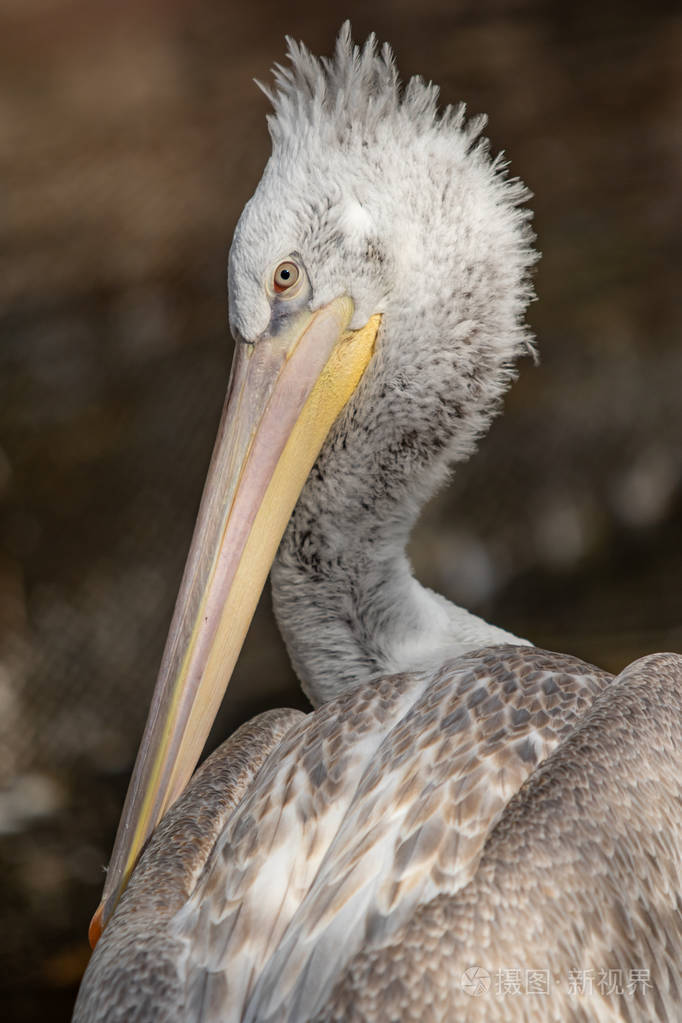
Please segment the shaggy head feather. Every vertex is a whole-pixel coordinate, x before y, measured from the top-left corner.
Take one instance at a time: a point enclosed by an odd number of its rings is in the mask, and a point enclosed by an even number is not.
[[[452,464],[469,456],[515,373],[516,356],[532,348],[523,315],[533,294],[528,273],[535,260],[524,184],[507,176],[505,161],[490,156],[481,117],[466,121],[464,106],[437,111],[438,88],[415,77],[402,89],[390,48],[370,37],[362,49],[353,45],[348,23],[341,30],[333,59],[317,58],[289,39],[289,66],[276,68],[273,88],[267,91],[275,110],[268,120],[274,149],[257,189],[241,216],[232,245],[229,270],[231,324],[236,337],[253,343],[268,332],[275,311],[266,286],[278,262],[293,256],[304,266],[310,285],[306,300],[313,310],[348,294],[356,307],[351,327],[361,327],[374,312],[383,314],[375,354],[356,393],[335,424],[299,500],[273,572],[276,611],[294,663],[305,684],[310,675],[300,641],[291,636],[303,616],[311,629],[316,617],[329,621],[325,583],[332,605],[340,592],[355,593],[346,617],[368,629],[368,609],[358,590],[371,584],[377,562],[403,550],[420,506],[445,479]],[[319,658],[339,655],[327,645]],[[378,629],[369,612],[372,637]]]

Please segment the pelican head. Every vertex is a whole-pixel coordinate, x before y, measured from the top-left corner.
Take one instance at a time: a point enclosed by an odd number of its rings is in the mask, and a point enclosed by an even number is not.
[[[199,757],[273,561],[276,611],[296,669],[313,702],[319,703],[353,682],[363,681],[385,655],[354,639],[353,610],[342,612],[324,659],[314,647],[331,627],[324,584],[335,571],[352,575],[350,548],[362,546],[363,586],[378,589],[374,572],[404,546],[420,506],[446,476],[451,465],[469,455],[515,373],[515,358],[531,346],[523,318],[531,293],[529,270],[535,259],[523,184],[507,177],[503,160],[492,159],[480,134],[485,119],[466,121],[463,106],[437,111],[437,87],[414,78],[402,90],[390,49],[370,38],[361,51],[352,44],[348,24],[341,31],[333,60],[320,60],[289,40],[289,66],[276,68],[269,125],[273,149],[261,181],[238,222],[229,258],[230,325],[237,345],[226,404],[150,713],[125,805],[101,903],[91,928],[94,941],[108,920],[144,844],[163,813],[181,793]],[[340,651],[338,675],[330,680],[329,657]],[[310,583],[308,605],[299,603],[304,578]],[[402,562],[396,573],[412,585],[408,566]]]

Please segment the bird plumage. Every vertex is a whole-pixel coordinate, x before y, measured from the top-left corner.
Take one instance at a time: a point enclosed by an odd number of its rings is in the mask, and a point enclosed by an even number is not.
[[[421,906],[408,922],[386,941],[357,955],[343,972],[327,1004],[315,1018],[327,1021],[393,1020],[468,1021],[611,1023],[677,1021],[682,1013],[682,669],[682,658],[676,654],[653,654],[634,662],[603,690],[584,717],[513,798],[491,832],[472,880],[454,899],[444,894]],[[473,997],[463,983],[465,970],[479,964],[488,970],[492,984],[486,997]],[[517,970],[521,992],[493,986]],[[529,973],[544,982],[535,994],[526,994]]]
[[[231,324],[239,344],[252,345],[281,329],[281,310],[262,290],[268,268],[293,255],[310,285],[305,297],[313,310],[346,293],[354,299],[354,327],[378,312],[383,316],[371,364],[330,432],[297,503],[272,568],[273,601],[292,660],[315,712],[271,711],[243,727],[204,764],[152,837],[90,964],[76,1007],[76,1021],[235,1020],[675,1019],[681,1004],[682,657],[660,654],[637,662],[616,678],[568,655],[546,653],[450,604],[415,581],[404,550],[420,506],[474,448],[531,342],[522,318],[532,293],[528,273],[534,261],[524,190],[480,140],[481,120],[466,125],[463,108],[437,113],[435,87],[414,79],[401,91],[390,49],[354,48],[345,26],[332,61],[319,60],[290,42],[290,67],[276,71],[270,127],[274,153],[235,233],[229,271]],[[544,999],[473,998],[462,987],[462,973],[474,964],[489,969],[549,970],[557,981]],[[568,971],[614,967],[649,968],[653,992],[570,1001]]]
[[[359,51],[344,26],[332,61],[319,60],[290,40],[290,68],[278,70],[271,96],[276,113],[269,119],[274,150],[257,189],[240,218],[229,258],[230,314],[234,335],[251,342],[265,330],[270,313],[261,288],[265,267],[294,251],[312,278],[312,306],[322,305],[339,292],[351,295],[355,304],[353,326],[381,312],[382,323],[372,364],[332,430],[297,503],[272,571],[274,609],[295,670],[314,706],[377,674],[414,669],[487,644],[518,641],[421,587],[414,578],[404,551],[422,504],[443,484],[455,463],[468,457],[499,408],[519,355],[531,350],[531,337],[522,317],[532,294],[529,272],[536,259],[524,185],[508,176],[505,161],[492,157],[481,134],[485,118],[466,119],[463,105],[437,112],[438,88],[415,77],[402,90],[389,47],[378,52],[373,36]]]
[[[573,657],[510,645],[463,656],[433,673],[415,673],[373,681],[308,715],[293,711],[268,712],[242,728],[210,757],[155,834],[97,951],[76,1020],[264,1020],[505,1019],[514,1001],[473,1000],[460,986],[464,970],[478,963],[488,970],[551,970],[554,987],[526,1018],[523,1004],[510,1019],[551,1019],[561,1004],[561,1018],[620,1019],[624,1004],[634,1019],[674,1020],[680,996],[682,841],[679,753],[682,736],[682,671],[676,655],[651,655],[614,679]],[[587,1001],[566,991],[570,970],[597,971],[644,969],[658,992],[631,1005],[626,996]]]

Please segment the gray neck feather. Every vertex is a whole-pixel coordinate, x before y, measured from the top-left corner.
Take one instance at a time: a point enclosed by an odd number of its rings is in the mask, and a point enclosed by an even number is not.
[[[356,304],[352,327],[359,327],[375,312],[383,315],[374,355],[359,387],[333,427],[299,499],[271,572],[275,612],[293,663],[305,690],[315,705],[380,674],[431,667],[456,654],[495,643],[522,642],[472,616],[416,583],[404,550],[421,506],[447,478],[451,465],[470,456],[515,374],[514,363],[531,346],[523,318],[533,292],[528,273],[535,260],[524,185],[507,177],[503,160],[492,158],[480,135],[483,119],[466,122],[463,107],[436,113],[436,89],[414,79],[401,93],[390,53],[376,53],[372,39],[360,55],[342,33],[334,65],[321,64],[298,50],[292,57],[293,71],[276,79],[273,159],[243,224],[236,259],[253,250],[269,219],[279,223],[284,171],[288,193],[300,196],[290,204],[291,223],[282,221],[310,273],[317,306],[347,292]]]
[[[396,340],[395,321],[385,314],[372,364],[350,404],[335,425],[303,491],[283,539],[271,574],[274,608],[291,660],[306,693],[315,706],[375,677],[400,671],[429,669],[460,653],[498,643],[526,643],[446,601],[417,583],[404,550],[421,505],[447,477],[451,462],[466,458],[497,407],[511,375],[507,363],[494,366],[482,351],[474,352],[471,373],[461,358],[444,360],[428,353],[442,352],[442,339],[419,337],[425,323],[411,323],[406,309],[402,318],[402,345]]]

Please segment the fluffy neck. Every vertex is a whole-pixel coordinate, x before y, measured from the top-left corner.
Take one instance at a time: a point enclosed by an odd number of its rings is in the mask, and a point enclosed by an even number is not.
[[[296,543],[303,538],[295,525],[281,551],[272,574],[273,597],[276,616],[294,667],[311,702],[316,706],[374,677],[404,671],[433,669],[449,658],[490,645],[526,642],[480,619],[424,587],[414,578],[404,551],[397,551],[392,558],[374,562],[371,547],[354,544],[352,549],[323,564],[315,554],[306,565],[295,554]],[[311,554],[315,538],[311,535],[302,540]]]
[[[451,462],[467,457],[490,419],[509,380],[509,369],[481,364],[481,375],[462,383],[462,366],[458,365],[459,392],[456,379],[447,380],[440,362],[431,368],[424,354],[440,347],[422,336],[411,348],[422,356],[411,368],[402,357],[398,373],[391,356],[403,346],[394,343],[392,318],[385,317],[376,364],[333,430],[302,493],[284,537],[271,573],[275,613],[294,667],[314,706],[340,695],[344,691],[380,675],[435,667],[448,658],[492,644],[527,642],[490,625],[420,585],[412,573],[406,553],[407,542],[421,506],[445,479]]]

